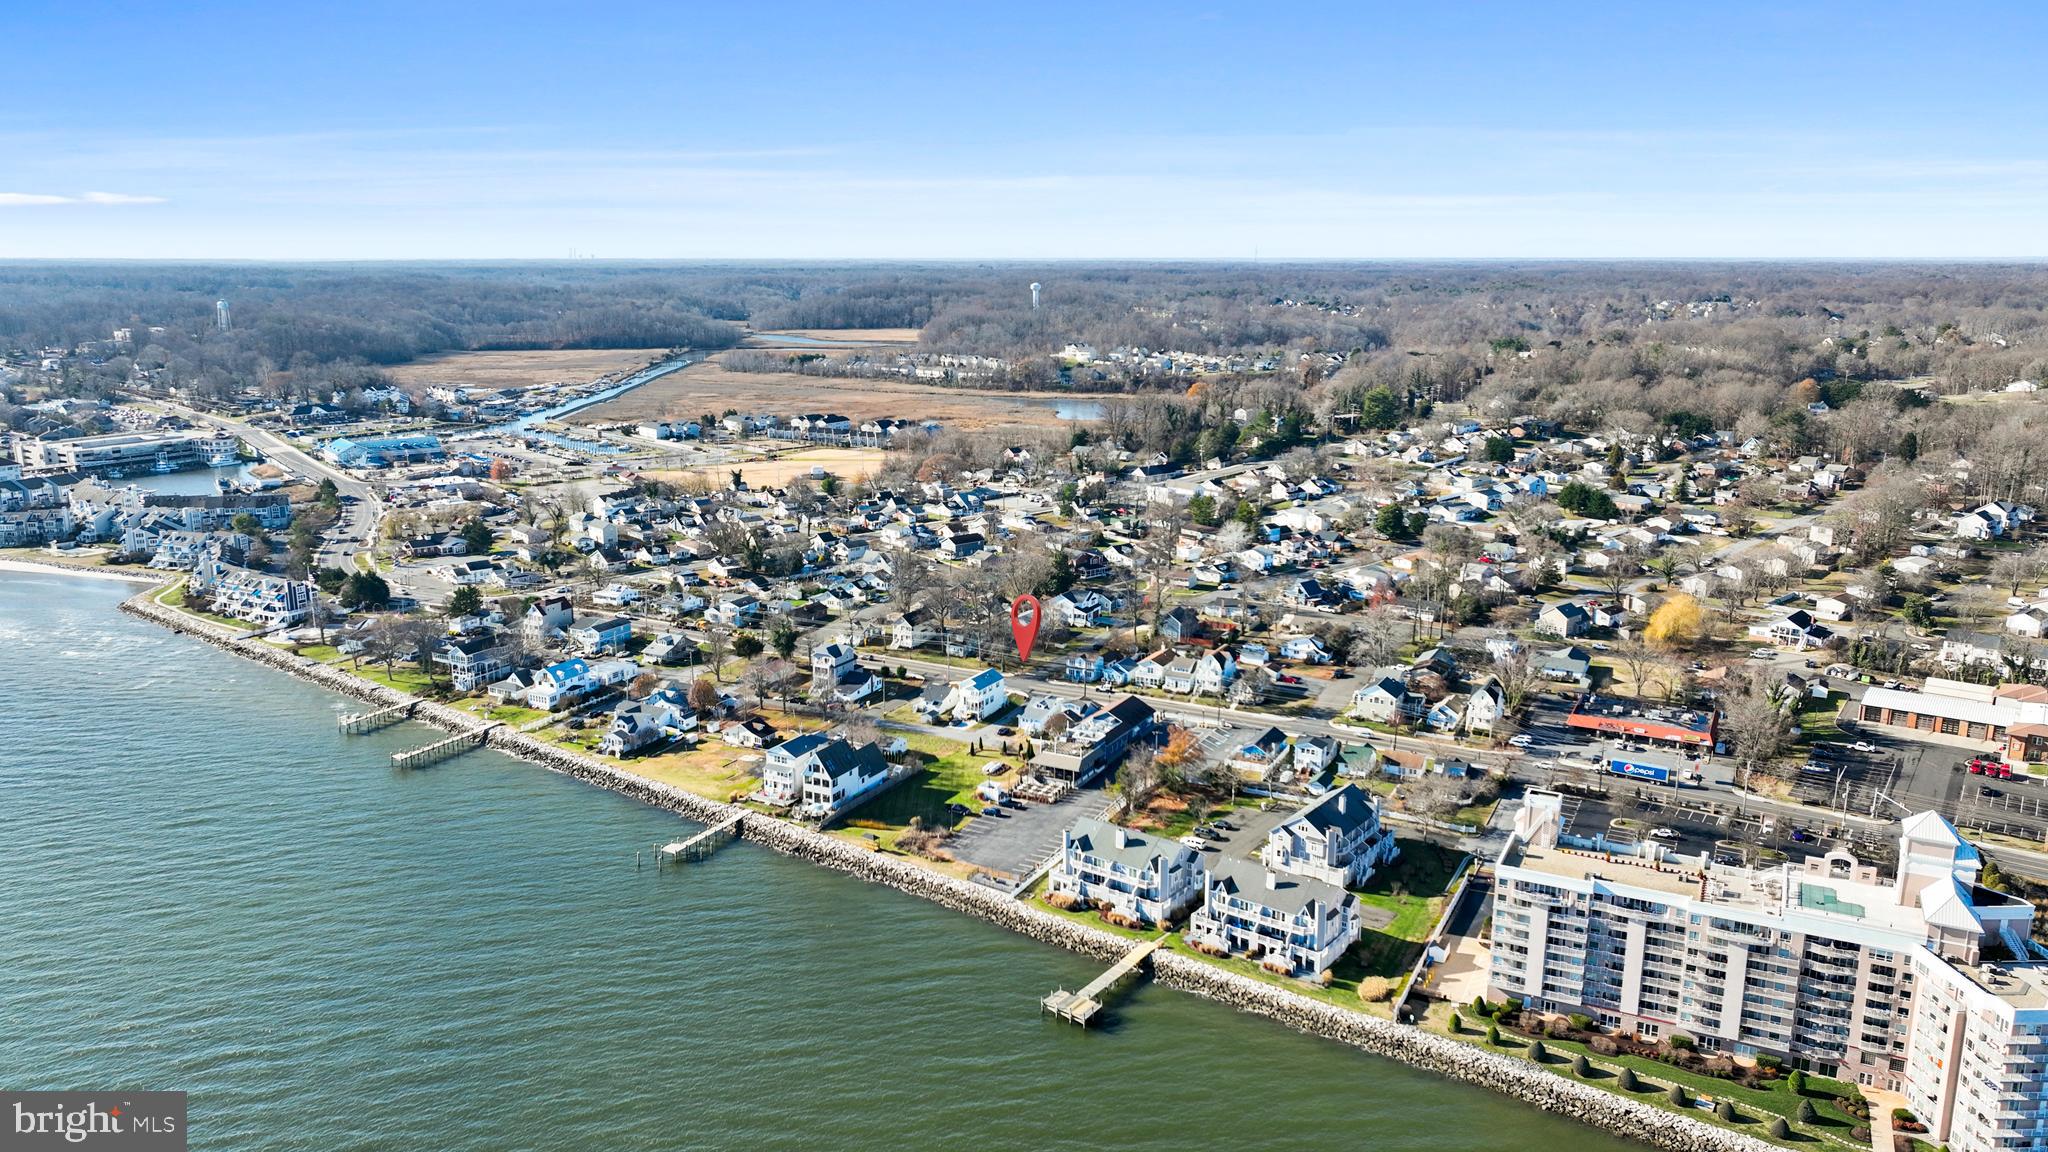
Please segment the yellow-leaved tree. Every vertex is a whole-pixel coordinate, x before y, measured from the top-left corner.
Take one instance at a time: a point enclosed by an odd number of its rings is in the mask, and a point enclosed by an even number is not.
[[[1669,650],[1677,650],[1691,647],[1702,639],[1705,631],[1705,616],[1699,601],[1689,594],[1680,593],[1667,598],[1653,611],[1644,631],[1644,637],[1650,644]]]

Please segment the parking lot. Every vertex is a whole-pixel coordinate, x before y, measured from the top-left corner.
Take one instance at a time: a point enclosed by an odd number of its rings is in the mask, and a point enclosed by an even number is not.
[[[966,822],[949,841],[948,848],[957,858],[994,873],[1020,878],[1029,874],[1059,848],[1062,832],[1083,816],[1102,816],[1113,800],[1100,786],[1069,793],[1056,803],[1025,803],[1018,807],[1005,807],[999,816],[976,816]]]

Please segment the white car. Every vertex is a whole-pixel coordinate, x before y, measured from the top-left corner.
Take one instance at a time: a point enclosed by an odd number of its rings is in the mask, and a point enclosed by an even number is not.
[[[1520,748],[1527,748],[1533,746],[1533,738],[1526,734],[1517,734],[1510,737],[1507,742],[1511,747]]]
[[[1766,660],[1775,659],[1778,654],[1775,649],[1767,648],[1756,648],[1750,654],[1751,659]]]
[[[1868,753],[1876,751],[1876,747],[1872,744],[1866,741],[1857,741],[1849,746],[1855,751],[1864,753]]]
[[[1199,852],[1209,850],[1209,844],[1200,837],[1192,835],[1181,837],[1179,842],[1184,846]]]
[[[1674,840],[1678,838],[1678,833],[1673,829],[1666,827],[1659,827],[1651,830],[1648,834],[1651,838],[1659,840]]]

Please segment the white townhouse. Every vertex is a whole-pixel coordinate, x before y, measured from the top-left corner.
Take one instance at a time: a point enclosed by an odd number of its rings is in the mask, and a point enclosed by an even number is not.
[[[1198,853],[1188,846],[1154,834],[1137,832],[1096,818],[1083,817],[1063,834],[1060,854],[1048,876],[1048,893],[1082,901],[1155,926],[1167,924],[1201,895],[1205,873]]]
[[[1203,903],[1191,918],[1186,935],[1192,944],[1253,960],[1276,972],[1288,975],[1314,975],[1330,968],[1361,936],[1358,899],[1349,892],[1320,880],[1277,872],[1258,863],[1224,857],[1212,864],[1205,884]]]
[[[1348,783],[1318,799],[1273,828],[1261,855],[1267,867],[1345,888],[1359,888],[1367,883],[1377,866],[1392,861],[1399,853],[1392,831],[1381,823],[1379,807],[1372,795]]]

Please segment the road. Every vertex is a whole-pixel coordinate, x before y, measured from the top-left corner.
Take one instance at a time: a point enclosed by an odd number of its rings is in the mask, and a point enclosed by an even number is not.
[[[156,401],[181,412],[190,420],[233,434],[264,454],[269,461],[307,478],[331,480],[340,494],[354,500],[343,504],[340,516],[316,553],[315,566],[354,571],[358,554],[370,551],[384,507],[374,486],[317,458],[286,437],[242,421],[166,401]]]

